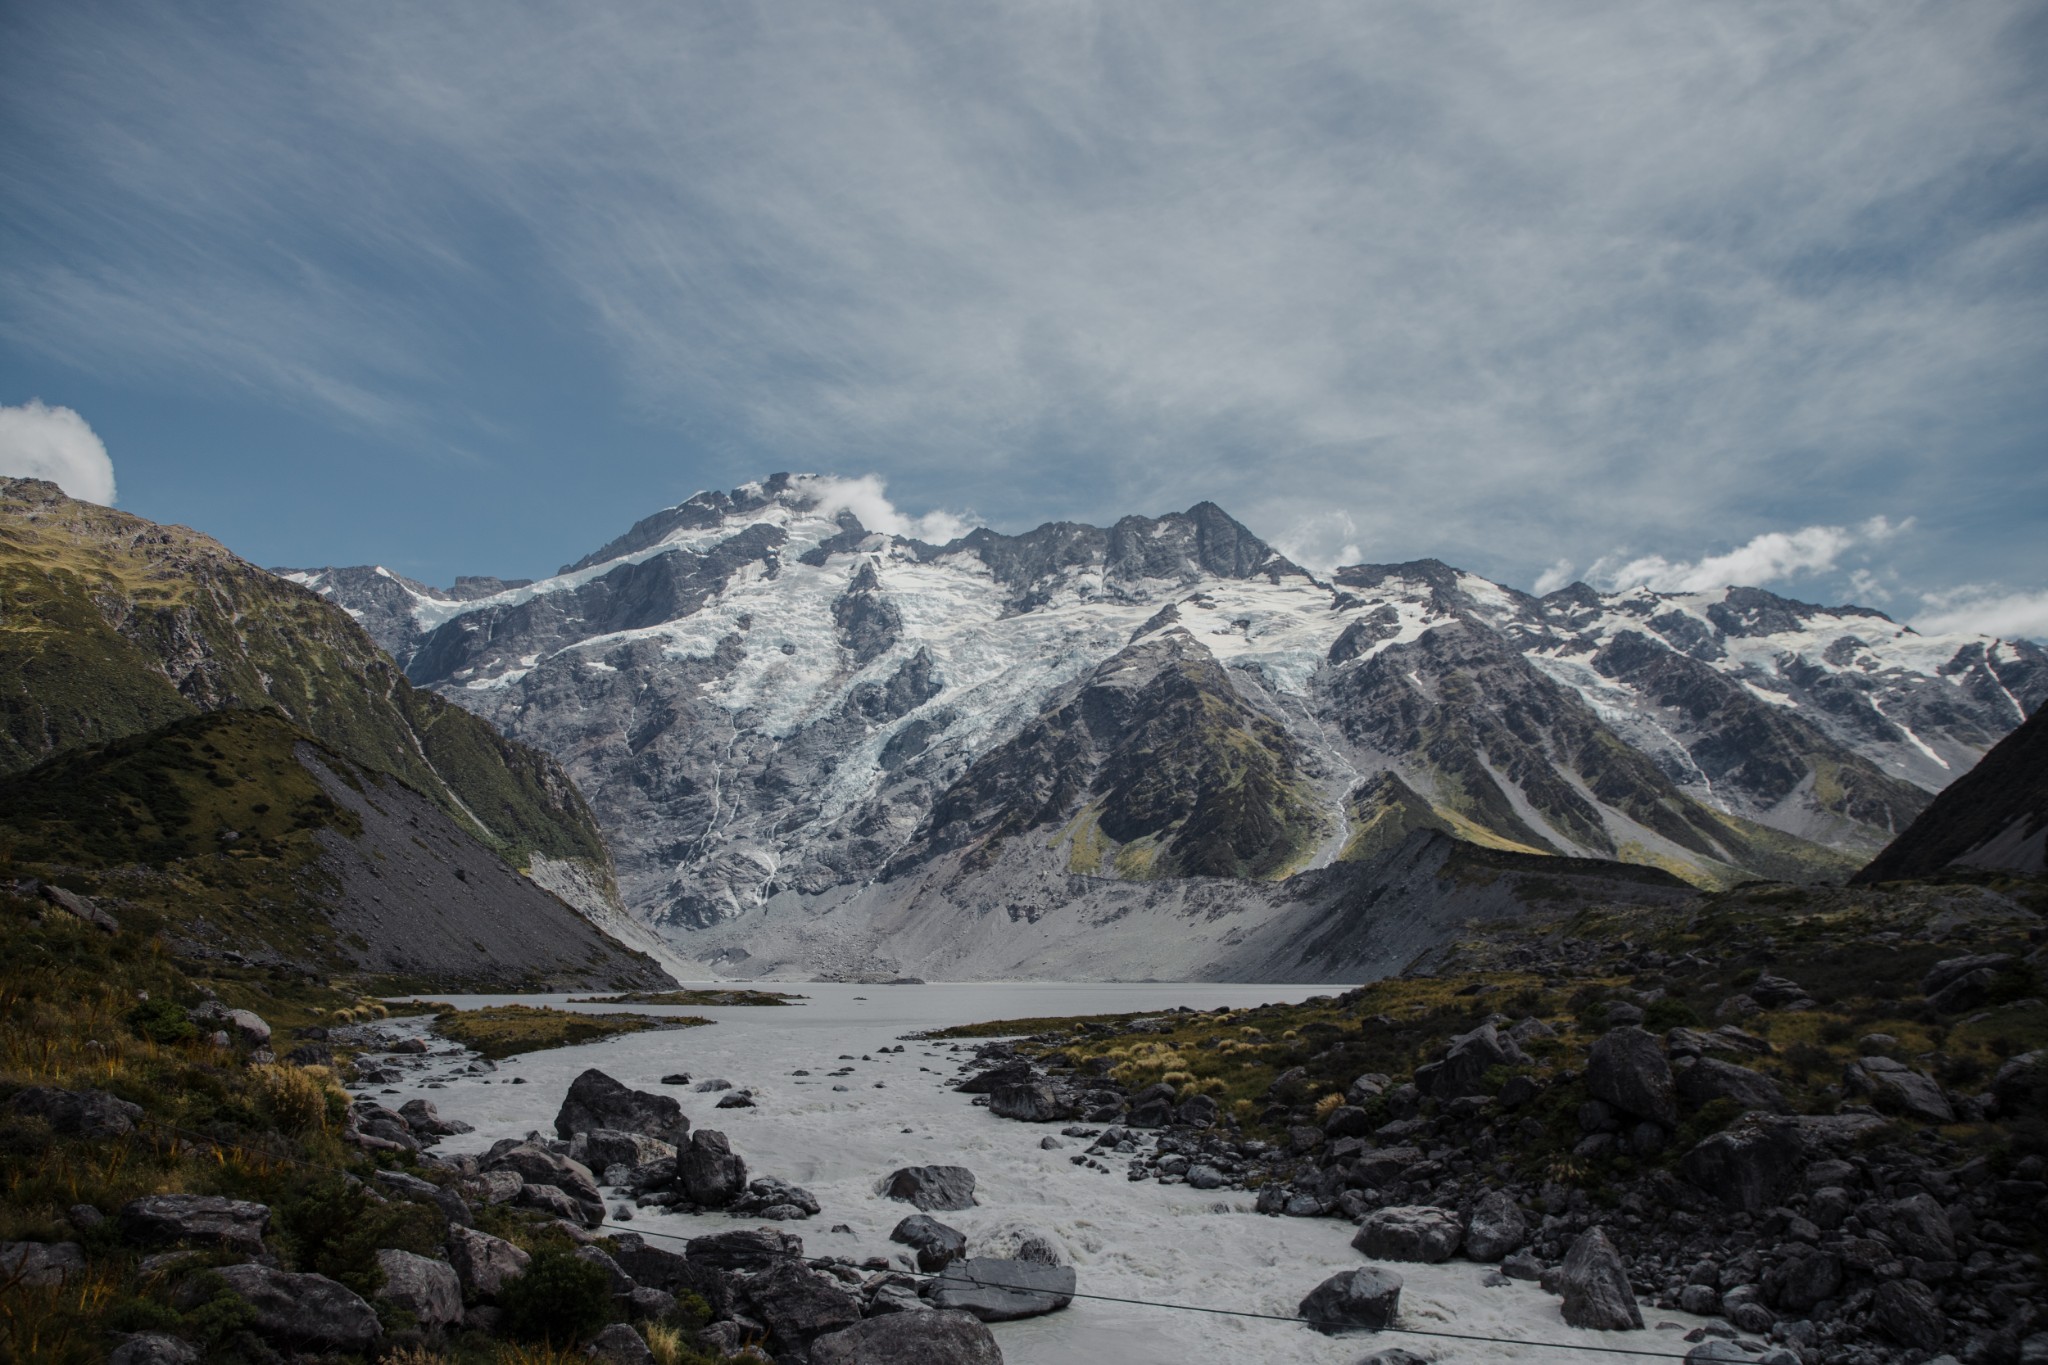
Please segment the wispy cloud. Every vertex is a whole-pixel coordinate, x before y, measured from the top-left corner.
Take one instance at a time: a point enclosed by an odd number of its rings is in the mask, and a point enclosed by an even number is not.
[[[1732,549],[1691,561],[1672,561],[1660,554],[1635,555],[1615,554],[1598,559],[1587,571],[1588,581],[1611,590],[1642,587],[1669,592],[1701,591],[1740,585],[1758,586],[1834,571],[1850,550],[1879,546],[1913,527],[1912,517],[1896,524],[1878,515],[1855,527],[1811,526],[1788,532],[1767,531]],[[1561,587],[1572,572],[1568,561],[1558,561],[1539,582]]]
[[[604,392],[560,396],[684,432],[715,428],[767,468],[874,468],[936,503],[977,505],[1001,523],[1161,510],[1211,496],[1278,541],[1341,506],[1353,528],[1302,549],[1306,558],[1438,556],[1530,578],[1572,546],[1701,544],[1774,526],[1834,527],[1898,507],[1926,512],[2038,474],[2038,377],[2048,360],[2048,51],[2037,10],[1994,5],[1540,7],[1520,3],[1242,6],[1153,2],[946,8],[852,1],[700,7],[599,0],[572,8],[457,1],[429,7],[273,5],[233,28],[160,7],[85,4],[17,9],[0,52],[0,102],[19,188],[5,214],[14,338],[92,367],[145,363],[401,431],[484,406],[475,383],[536,336],[585,349]],[[1992,533],[1952,541],[1958,563],[2032,553],[2008,511]],[[1828,552],[1800,531],[1742,561],[1794,573]],[[1708,573],[1713,557],[1641,573]]]

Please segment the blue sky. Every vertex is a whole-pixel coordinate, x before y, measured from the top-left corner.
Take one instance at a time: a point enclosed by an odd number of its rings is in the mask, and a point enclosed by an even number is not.
[[[384,563],[424,579],[547,573],[656,507],[783,469],[879,476],[907,516],[945,511],[1008,530],[1216,502],[1309,564],[1437,556],[1513,584],[1748,581],[1935,623],[2048,636],[2048,5],[2003,3],[1607,4],[798,3],[66,4],[0,10],[0,471],[60,470],[90,486],[103,450],[124,509],[200,527],[264,564]]]

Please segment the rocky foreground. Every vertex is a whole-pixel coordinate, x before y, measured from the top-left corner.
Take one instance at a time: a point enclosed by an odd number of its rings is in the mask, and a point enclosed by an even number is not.
[[[1310,1291],[1302,1315],[1334,1331],[1398,1322],[1399,1264],[1463,1257],[1555,1291],[1564,1323],[1631,1332],[1660,1310],[1706,1317],[1689,1358],[1870,1365],[1950,1359],[1977,1365],[2047,1361],[2048,1070],[2038,889],[1959,886],[1891,897],[1761,886],[1664,918],[1635,913],[1626,932],[1592,914],[1490,932],[1422,973],[1295,1006],[1084,1021],[1039,1021],[1029,1037],[983,1044],[959,1087],[1003,1119],[1060,1125],[1079,1166],[1200,1189],[1253,1191],[1261,1213],[1351,1220],[1362,1265]]]

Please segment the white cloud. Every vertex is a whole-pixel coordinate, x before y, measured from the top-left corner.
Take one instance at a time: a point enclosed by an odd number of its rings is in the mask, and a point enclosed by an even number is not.
[[[842,510],[851,511],[867,530],[943,544],[964,535],[977,524],[970,513],[964,516],[940,509],[914,516],[901,512],[886,495],[886,480],[872,473],[853,478],[801,475],[794,482],[817,499],[825,516],[833,516]]]
[[[1534,593],[1539,596],[1546,595],[1568,585],[1573,581],[1575,566],[1572,560],[1565,558],[1559,558],[1536,579],[1533,588]]]
[[[1696,561],[1671,561],[1658,553],[1625,559],[1619,554],[1603,557],[1587,572],[1590,579],[1614,591],[1642,586],[1665,592],[1703,591],[1728,586],[1758,586],[1797,576],[1833,571],[1844,554],[1857,547],[1883,543],[1912,527],[1912,517],[1896,524],[1879,515],[1855,527],[1811,526],[1790,532],[1768,531],[1723,554],[1706,556]]]
[[[1330,509],[1297,518],[1270,542],[1283,556],[1316,574],[1326,576],[1339,566],[1359,563],[1365,558],[1357,540],[1358,530],[1355,520],[1349,512],[1339,509]]]
[[[1967,585],[1957,589],[1922,594],[1925,609],[1911,621],[1915,628],[1928,633],[1958,632],[2048,641],[2048,589],[2010,589],[1995,585]]]
[[[104,444],[80,415],[68,407],[47,405],[33,398],[22,406],[0,406],[0,474],[55,481],[71,498],[111,506],[117,496],[113,468]]]

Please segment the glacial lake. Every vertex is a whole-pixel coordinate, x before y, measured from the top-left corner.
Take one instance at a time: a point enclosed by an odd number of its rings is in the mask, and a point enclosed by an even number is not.
[[[593,1065],[633,1087],[675,1095],[694,1125],[724,1132],[753,1175],[774,1175],[808,1188],[823,1206],[819,1217],[776,1226],[802,1237],[807,1254],[861,1259],[904,1251],[887,1234],[912,1207],[877,1196],[874,1183],[900,1165],[964,1165],[977,1175],[979,1208],[936,1215],[969,1236],[1017,1220],[1052,1231],[1071,1253],[1081,1293],[1292,1316],[1301,1298],[1330,1274],[1362,1265],[1346,1221],[1257,1216],[1249,1194],[1127,1181],[1121,1159],[1107,1158],[1108,1174],[1072,1164],[1089,1140],[1060,1138],[1057,1151],[1039,1145],[1062,1127],[1000,1120],[949,1088],[965,1055],[951,1043],[904,1040],[902,1035],[954,1025],[1012,1018],[1249,1006],[1333,993],[1331,985],[974,983],[898,986],[760,982],[807,997],[799,1005],[683,1008],[573,1005],[565,994],[446,997],[462,1009],[510,1002],[712,1018],[712,1027],[640,1034],[508,1059],[484,1077],[455,1074],[468,1060],[441,1047],[401,1084],[362,1091],[392,1107],[419,1095],[476,1131],[443,1141],[441,1153],[474,1151],[551,1125],[571,1079]],[[1182,1365],[1210,1361],[1350,1365],[1374,1349],[1398,1345],[1440,1362],[1572,1362],[1578,1351],[1393,1335],[1324,1338],[1299,1324],[1079,1299],[1059,1314],[992,1327],[1008,1365]],[[1686,1348],[1676,1330],[1605,1334],[1566,1327],[1551,1296],[1529,1283],[1484,1287],[1487,1268],[1456,1259],[1438,1266],[1403,1265],[1402,1326],[1474,1336],[1509,1337],[1640,1352],[1593,1357],[1622,1365],[1681,1357]],[[686,1238],[755,1222],[639,1208],[619,1230]],[[756,1108],[716,1110],[716,1094],[660,1085],[661,1075],[679,1071],[752,1090]],[[1646,1322],[1698,1320],[1645,1310]],[[711,988],[757,984],[693,982]]]

